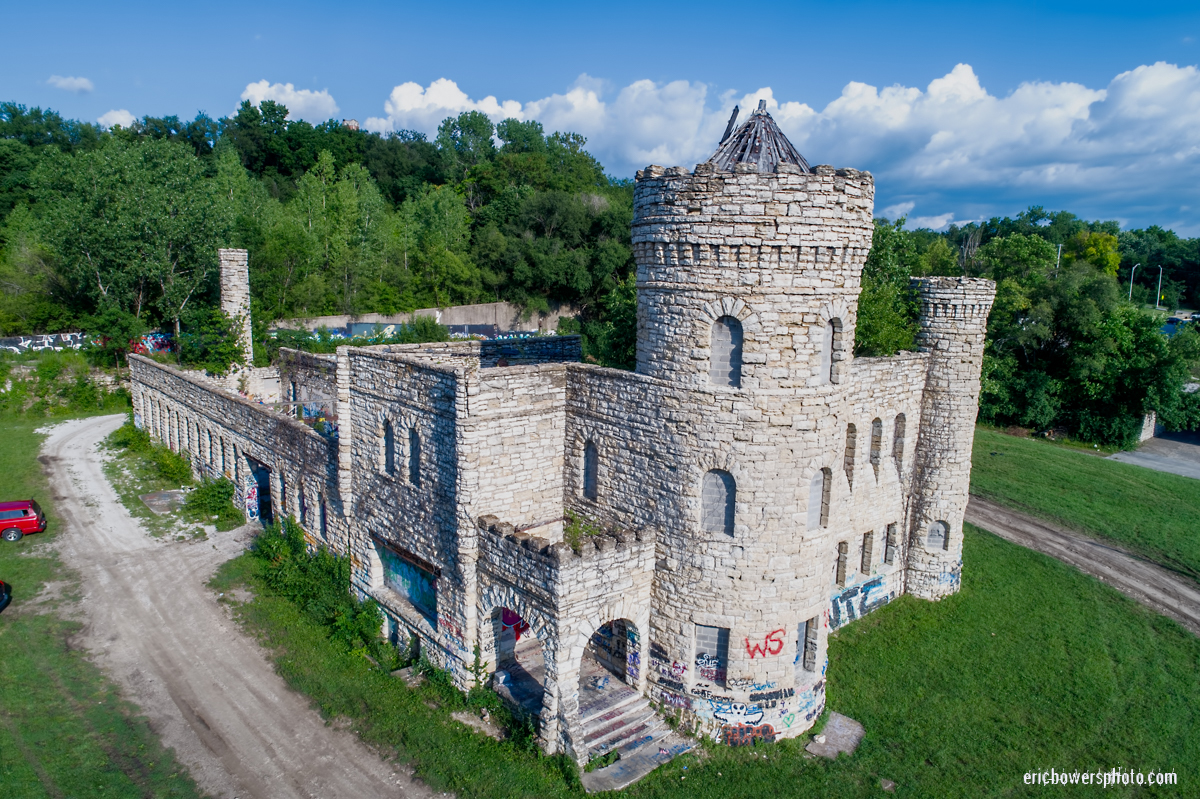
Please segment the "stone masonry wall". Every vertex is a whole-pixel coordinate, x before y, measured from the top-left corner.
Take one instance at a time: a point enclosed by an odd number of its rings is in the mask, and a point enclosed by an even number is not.
[[[250,290],[248,270],[248,251],[243,249],[219,249],[220,286],[221,308],[224,313],[239,323],[241,328],[239,340],[243,350],[244,363],[248,365],[253,362],[252,342],[253,338],[251,321]]]
[[[302,407],[307,409],[306,415],[310,416],[319,411],[328,419],[335,421],[337,417],[337,359],[335,355],[315,354],[281,347],[278,359],[278,369],[280,384],[280,402],[302,403]],[[288,410],[300,418],[302,411],[300,407],[293,407]]]
[[[256,513],[257,490],[247,458],[252,458],[271,469],[272,508],[301,521],[312,544],[323,544],[338,552],[347,551],[347,529],[343,521],[336,469],[337,442],[323,437],[293,419],[185,373],[141,356],[129,355],[134,409],[152,438],[189,457],[197,476],[225,477],[233,481],[237,490],[236,502]]]

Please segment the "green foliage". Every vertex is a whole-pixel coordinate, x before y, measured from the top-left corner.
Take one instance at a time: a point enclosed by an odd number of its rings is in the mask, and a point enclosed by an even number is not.
[[[216,480],[204,479],[201,484],[187,494],[183,510],[193,518],[205,522],[215,522],[217,530],[228,530],[243,525],[246,520],[245,513],[234,504],[235,486],[230,480],[222,478]]]
[[[146,431],[136,428],[131,418],[108,438],[109,444],[119,450],[138,454],[144,457],[151,466],[158,478],[170,485],[186,486],[192,483],[192,469],[188,459],[174,452],[164,445],[153,443]]]
[[[620,281],[600,300],[598,312],[586,315],[583,321],[566,317],[562,318],[557,332],[561,334],[581,334],[584,360],[609,367],[630,370],[636,367],[637,305],[635,277],[632,273]]]
[[[563,539],[577,554],[581,550],[585,537],[600,535],[605,531],[596,523],[587,517],[568,508],[564,513],[565,519],[563,535]]]
[[[301,527],[289,518],[267,528],[256,538],[252,551],[264,563],[263,580],[275,593],[300,607],[311,620],[324,626],[334,640],[352,649],[368,648],[378,652],[385,645],[379,636],[384,617],[374,601],[356,602],[350,594],[351,565],[348,558],[335,556],[323,548],[310,553]]]
[[[80,321],[88,329],[91,340],[84,345],[83,352],[92,364],[106,366],[111,363],[117,368],[126,362],[126,357],[147,330],[145,323],[133,314],[109,303],[94,315],[82,317]]]
[[[9,382],[8,390],[0,393],[0,410],[37,417],[52,416],[74,416],[128,410],[129,398],[124,389],[119,388],[109,391],[97,383],[86,359],[82,354],[70,350],[62,352],[47,351],[16,356],[0,353],[0,385]]]
[[[437,323],[433,317],[418,316],[410,323],[395,326],[391,334],[385,333],[386,329],[379,324],[371,335],[335,339],[325,327],[314,332],[281,328],[274,331],[264,341],[265,354],[273,361],[277,356],[280,348],[288,348],[317,353],[335,353],[338,347],[350,345],[360,346],[384,344],[406,344],[442,342],[450,340],[448,328]]]
[[[916,322],[918,308],[910,284],[911,276],[920,273],[920,255],[915,235],[904,230],[904,218],[893,223],[883,220],[876,220],[871,250],[864,266],[855,337],[855,354],[861,356],[887,356],[901,350],[915,350]]]
[[[244,359],[241,346],[242,332],[242,318],[232,319],[219,308],[199,307],[190,312],[186,317],[187,323],[177,342],[179,361],[184,366],[200,366],[212,374],[225,376],[234,365],[241,364]]]

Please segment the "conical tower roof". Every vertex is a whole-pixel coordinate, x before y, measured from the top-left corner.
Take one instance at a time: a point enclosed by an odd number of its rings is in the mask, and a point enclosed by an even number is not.
[[[735,122],[739,110],[735,107],[724,137],[716,152],[708,162],[720,170],[733,172],[735,164],[742,163],[756,164],[760,173],[774,172],[780,163],[791,164],[799,167],[804,172],[811,172],[811,166],[792,144],[767,112],[765,100],[760,100],[758,108],[752,113],[747,121],[730,134],[730,130]]]

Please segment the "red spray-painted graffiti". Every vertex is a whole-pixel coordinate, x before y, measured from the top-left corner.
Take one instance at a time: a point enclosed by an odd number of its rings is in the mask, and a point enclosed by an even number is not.
[[[782,638],[786,631],[783,629],[778,629],[767,634],[762,644],[754,643],[753,645],[747,637],[745,640],[746,648],[751,659],[762,656],[772,655],[772,656],[780,654],[784,647],[784,642]]]
[[[530,625],[518,614],[504,607],[501,614],[502,627],[513,630],[515,642],[520,640],[521,635],[529,631]]]
[[[725,744],[731,746],[751,746],[759,741],[770,743],[775,741],[776,733],[771,724],[753,725],[740,723],[734,726],[725,727],[722,731],[722,739]]]

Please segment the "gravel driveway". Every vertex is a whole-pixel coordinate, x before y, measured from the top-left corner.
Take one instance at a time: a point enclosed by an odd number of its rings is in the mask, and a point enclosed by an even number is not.
[[[66,422],[51,429],[41,457],[55,494],[55,507],[65,526],[56,541],[64,561],[82,576],[84,628],[80,642],[148,718],[165,745],[173,748],[203,790],[219,797],[327,797],[425,797],[435,795],[403,767],[383,760],[348,730],[327,726],[305,698],[291,690],[275,672],[259,644],[242,632],[228,610],[205,584],[219,565],[243,550],[250,536],[249,527],[189,543],[152,539],[121,504],[104,476],[97,444],[124,422],[124,415]]]

